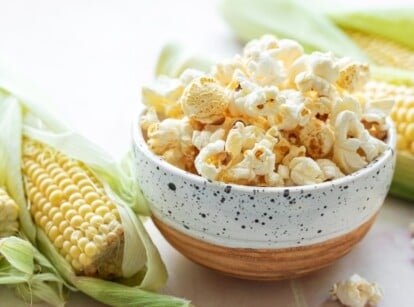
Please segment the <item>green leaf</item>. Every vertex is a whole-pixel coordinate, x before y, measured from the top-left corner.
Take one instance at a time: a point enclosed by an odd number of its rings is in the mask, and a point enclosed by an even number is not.
[[[82,277],[74,281],[76,286],[83,289],[84,292],[97,300],[113,306],[132,307],[185,307],[190,306],[190,302],[184,299],[176,298],[164,295],[151,293],[140,289],[136,287],[128,287],[121,284],[118,284],[102,280],[98,280],[86,277]]]
[[[279,37],[284,38],[290,38],[296,40],[303,45],[307,52],[316,50],[331,51],[339,56],[348,56],[362,61],[369,62],[369,58],[364,53],[350,38],[338,28],[326,17],[321,12],[306,5],[307,2],[294,0],[258,0],[254,1],[246,0],[222,0],[221,9],[223,16],[238,36],[245,41],[260,37],[265,34],[274,34]]]
[[[409,7],[405,7],[377,9],[354,9],[330,10],[326,13],[332,21],[341,27],[357,30],[363,32],[380,36],[414,49],[414,6]]]
[[[414,157],[407,154],[401,153],[397,153],[397,158],[395,171],[392,183],[390,190],[390,194],[396,196],[409,200],[414,201],[414,188],[413,184],[414,172]]]
[[[185,47],[177,43],[169,43],[163,47],[159,56],[156,68],[156,76],[165,75],[172,77],[177,77],[187,68],[192,68],[197,69],[203,71],[209,71],[211,67],[212,63],[204,57],[195,55]]]
[[[382,66],[371,65],[370,67],[371,77],[376,80],[390,83],[398,85],[414,86],[414,72],[412,71],[397,68]]]
[[[0,254],[16,269],[26,274],[32,274],[34,269],[33,259],[34,257],[32,246],[29,242],[23,240],[16,237],[8,237],[0,239]]]

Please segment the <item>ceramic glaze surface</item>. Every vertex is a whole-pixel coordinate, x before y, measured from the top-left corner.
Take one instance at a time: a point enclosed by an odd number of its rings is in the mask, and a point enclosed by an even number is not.
[[[249,248],[281,248],[302,246],[322,242],[346,233],[358,227],[371,218],[380,208],[388,191],[392,177],[395,161],[394,151],[391,147],[365,168],[343,178],[316,185],[280,188],[244,186],[214,182],[174,167],[152,153],[147,146],[138,127],[134,132],[134,152],[139,183],[154,215],[160,220],[183,233],[210,243],[228,247]]]

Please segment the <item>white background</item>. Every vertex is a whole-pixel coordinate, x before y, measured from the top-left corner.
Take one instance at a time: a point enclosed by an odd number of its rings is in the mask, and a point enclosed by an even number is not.
[[[179,1],[158,0],[152,1],[80,0],[64,1],[42,0],[32,1],[12,0],[0,0],[0,58],[5,59],[31,79],[54,101],[56,109],[77,129],[119,159],[129,149],[131,122],[140,101],[140,87],[153,81],[154,69],[160,49],[167,41],[180,41],[199,53],[215,57],[229,56],[241,50],[241,45],[219,15],[217,8],[218,1]],[[373,228],[363,242],[349,254],[334,265],[311,276],[291,282],[256,282],[233,279],[210,271],[188,261],[167,244],[151,223],[147,226],[167,265],[170,278],[162,292],[191,299],[196,306],[339,306],[326,300],[330,284],[348,277],[355,272],[377,282],[384,288],[385,296],[380,306],[399,307],[414,306],[414,251],[410,250],[407,226],[410,220],[414,221],[414,205],[389,198]],[[7,288],[0,287],[0,306],[25,306],[20,301],[16,300]],[[101,306],[82,295],[71,295],[68,306]]]

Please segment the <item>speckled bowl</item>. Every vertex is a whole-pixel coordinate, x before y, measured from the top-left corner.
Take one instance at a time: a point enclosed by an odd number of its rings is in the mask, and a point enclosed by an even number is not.
[[[133,129],[133,147],[138,176],[138,182],[149,202],[155,224],[167,240],[179,251],[193,261],[226,274],[248,279],[267,280],[274,280],[298,277],[326,266],[347,253],[362,239],[372,225],[387,194],[393,174],[395,162],[395,131],[390,129],[388,142],[389,148],[373,162],[364,168],[343,178],[315,185],[300,186],[283,188],[244,186],[211,181],[172,166],[150,151],[146,144],[137,120]]]

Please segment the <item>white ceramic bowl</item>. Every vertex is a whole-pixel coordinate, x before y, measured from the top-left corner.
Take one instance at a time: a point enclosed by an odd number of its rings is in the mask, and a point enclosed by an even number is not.
[[[299,276],[320,268],[329,264],[349,251],[368,231],[386,197],[391,181],[395,164],[395,130],[390,128],[388,142],[389,148],[374,161],[364,168],[346,177],[314,185],[287,187],[255,187],[215,182],[187,172],[171,165],[149,150],[136,120],[133,130],[133,147],[138,177],[138,182],[149,202],[155,223],[170,243],[189,258],[210,268],[243,278],[258,279],[281,279]]]

